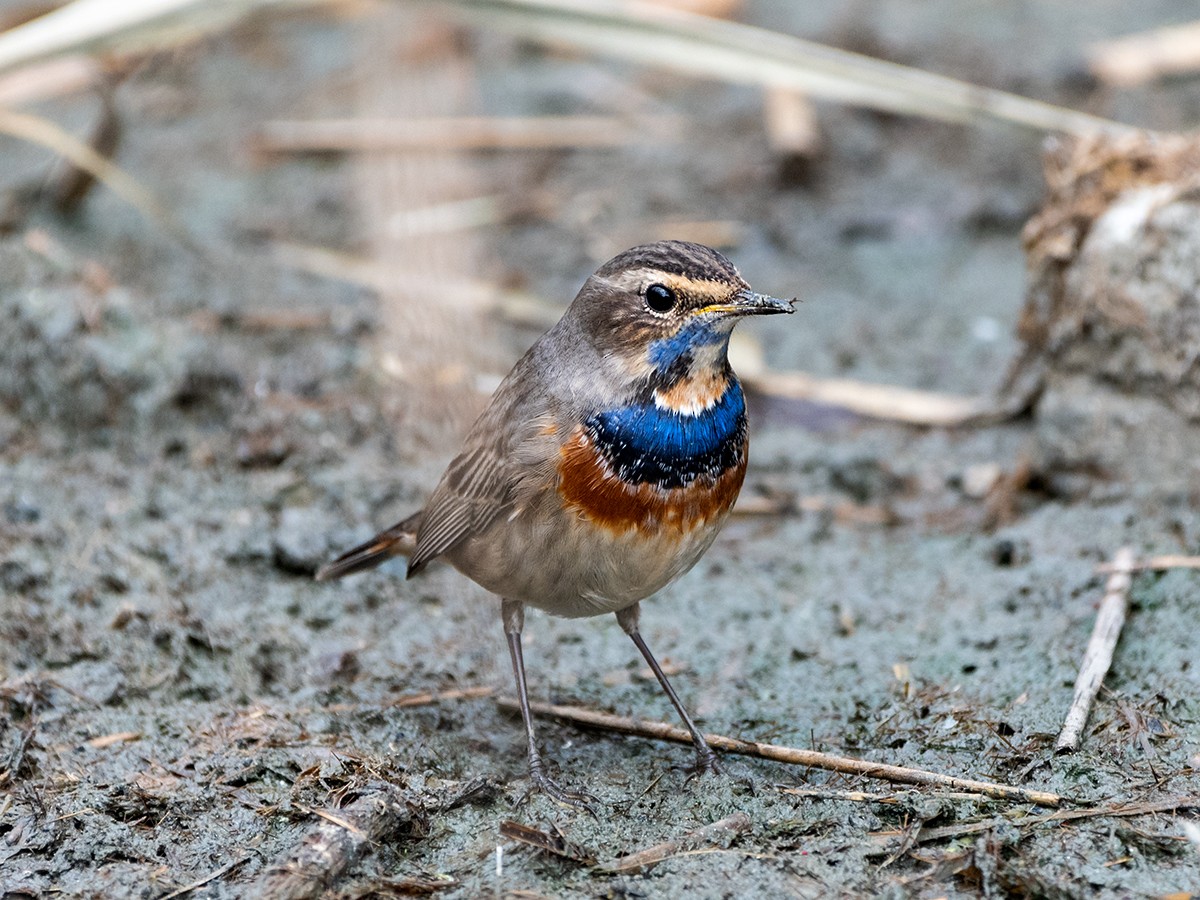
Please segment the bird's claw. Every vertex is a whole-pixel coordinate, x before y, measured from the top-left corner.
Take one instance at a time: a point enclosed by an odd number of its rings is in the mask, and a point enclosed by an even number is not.
[[[722,772],[718,756],[711,749],[706,746],[696,750],[696,758],[692,765],[678,767],[686,773],[685,781],[689,783],[698,776],[709,774],[718,775]]]
[[[531,767],[530,774],[530,787],[522,799],[523,803],[535,790],[541,792],[560,804],[585,812],[594,819],[599,820],[598,816],[591,804],[599,804],[598,798],[584,791],[572,791],[561,787],[539,767]]]

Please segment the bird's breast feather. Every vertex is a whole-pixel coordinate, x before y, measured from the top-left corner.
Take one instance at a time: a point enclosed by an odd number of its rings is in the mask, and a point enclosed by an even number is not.
[[[665,529],[682,533],[720,521],[733,505],[744,479],[747,451],[745,408],[740,389],[733,383],[717,403],[694,415],[678,413],[649,402],[620,407],[597,413],[575,429],[561,447],[558,464],[559,492],[566,504],[597,524],[617,531]]]

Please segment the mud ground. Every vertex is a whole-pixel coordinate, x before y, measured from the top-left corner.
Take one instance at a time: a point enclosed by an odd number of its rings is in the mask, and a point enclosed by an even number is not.
[[[539,722],[543,750],[569,781],[600,797],[600,821],[523,796],[525,757],[519,722],[494,704],[510,678],[494,600],[445,568],[405,583],[399,565],[339,584],[313,583],[315,565],[419,505],[455,446],[396,416],[373,368],[379,309],[370,292],[282,267],[269,252],[275,239],[357,251],[368,243],[354,205],[354,163],[346,158],[258,157],[248,149],[259,123],[272,118],[344,115],[357,35],[372,19],[309,14],[262,20],[142,66],[120,86],[121,164],[168,202],[202,244],[196,253],[102,190],[69,220],[17,201],[49,168],[46,155],[2,138],[6,208],[0,266],[0,897],[254,897],[258,877],[365,784],[392,782],[410,803],[417,823],[366,852],[335,885],[335,896],[537,897],[944,896],[1146,897],[1200,892],[1200,850],[1184,834],[1188,811],[1036,822],[1036,807],[977,801],[731,756],[724,777],[686,782],[687,749]],[[1197,576],[1185,571],[1136,577],[1131,617],[1079,753],[1057,758],[1052,751],[1104,582],[1095,566],[1127,543],[1139,553],[1197,553],[1196,492],[1093,473],[1040,471],[998,509],[971,487],[983,466],[1011,473],[1038,455],[1034,421],[951,432],[868,423],[828,409],[753,402],[752,459],[745,496],[826,498],[830,511],[735,517],[705,561],[644,608],[643,630],[707,731],[1057,791],[1082,804],[1152,803],[1200,794],[1200,666],[1196,664]],[[563,304],[601,258],[672,221],[739,221],[732,256],[757,289],[804,298],[795,317],[753,324],[770,365],[969,394],[994,388],[1012,357],[1024,275],[1018,231],[1041,197],[1038,137],[999,128],[975,130],[821,106],[828,150],[803,179],[784,179],[764,140],[756,92],[686,81],[490,38],[480,41],[479,111],[534,114],[589,107],[572,87],[603,77],[635,87],[687,119],[682,142],[614,150],[479,155],[492,189],[567,199],[485,230],[489,277]],[[747,20],[1160,129],[1195,122],[1200,84],[1191,80],[1113,94],[1078,77],[1085,42],[1194,16],[1190,2],[1001,5],[892,1],[851,6],[748,3]],[[530,615],[525,648],[534,697],[667,721],[671,710],[612,620],[563,621]],[[644,874],[613,874],[595,866],[740,812],[751,819],[748,832],[671,858]],[[562,836],[574,849],[559,857],[500,837],[506,819]],[[487,322],[497,358],[514,359],[537,333],[497,318]],[[46,104],[40,111],[85,130],[95,105],[88,98]],[[957,826],[960,832],[918,841],[917,827]],[[861,510],[886,510],[886,525],[862,521]]]

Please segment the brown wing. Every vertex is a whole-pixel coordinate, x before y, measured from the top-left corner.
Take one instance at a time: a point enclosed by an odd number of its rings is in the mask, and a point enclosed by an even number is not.
[[[484,531],[502,515],[506,516],[527,502],[529,493],[539,491],[552,475],[558,444],[548,394],[529,388],[537,381],[529,375],[537,348],[536,344],[504,380],[487,408],[467,435],[462,452],[451,462],[424,509],[414,551],[409,558],[408,576],[418,573],[426,564],[471,536]]]
[[[507,457],[505,441],[493,441],[483,445],[469,446],[452,461],[425,508],[414,551],[409,558],[407,574],[411,577],[431,561],[453,547],[465,538],[486,528],[509,507],[514,486],[519,476]]]
[[[396,555],[408,555],[408,576],[415,574],[431,561],[467,537],[485,529],[499,515],[508,511],[523,469],[516,457],[505,452],[507,442],[500,440],[473,446],[469,436],[467,448],[452,461],[424,509],[348,551],[321,568],[316,575],[316,580],[329,580],[373,568]],[[489,430],[476,427],[471,436]]]

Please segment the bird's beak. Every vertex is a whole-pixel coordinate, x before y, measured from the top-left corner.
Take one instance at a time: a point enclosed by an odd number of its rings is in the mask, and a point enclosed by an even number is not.
[[[747,290],[737,293],[734,305],[740,314],[757,315],[778,314],[783,313],[790,314],[794,312],[795,298],[788,300],[781,299]]]
[[[738,316],[752,315],[793,314],[795,299],[785,300],[747,290],[742,290],[735,294],[730,302],[708,305],[696,311],[700,313],[716,313],[721,315]]]

